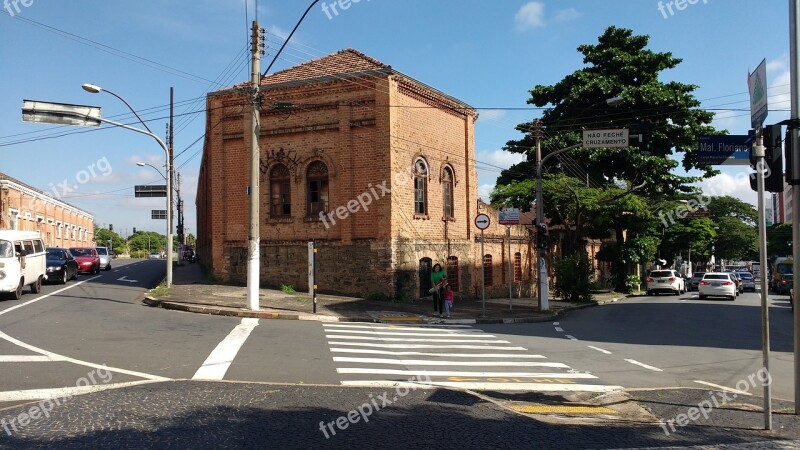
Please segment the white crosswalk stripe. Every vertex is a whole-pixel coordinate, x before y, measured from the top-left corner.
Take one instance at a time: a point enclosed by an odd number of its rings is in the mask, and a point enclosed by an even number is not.
[[[601,384],[592,373],[574,371],[565,363],[542,361],[547,356],[529,353],[524,347],[514,346],[510,342],[466,325],[322,324],[341,383],[348,386],[426,388],[446,387],[479,390],[556,392],[577,391],[606,392],[623,388]]]

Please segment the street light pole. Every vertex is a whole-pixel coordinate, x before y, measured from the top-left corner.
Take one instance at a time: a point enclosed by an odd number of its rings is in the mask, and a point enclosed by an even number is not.
[[[133,131],[150,136],[156,140],[165,152],[166,162],[166,170],[167,174],[166,179],[167,201],[167,250],[166,287],[171,287],[173,276],[172,263],[173,259],[172,244],[172,222],[170,213],[172,209],[171,183],[170,180],[172,171],[171,164],[171,157],[169,149],[162,139],[152,132],[147,125],[129,103],[120,96],[113,92],[95,85],[89,84],[83,84],[82,87],[87,92],[94,93],[105,92],[112,95],[122,101],[137,118],[146,130],[143,130],[121,123],[98,117],[97,120],[106,123]]]

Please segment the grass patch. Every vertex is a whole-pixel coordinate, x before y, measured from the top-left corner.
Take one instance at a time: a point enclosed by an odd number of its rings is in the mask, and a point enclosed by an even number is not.
[[[280,290],[284,293],[291,294],[296,292],[295,288],[290,284],[283,284],[280,286]]]
[[[169,288],[166,287],[166,281],[162,281],[158,286],[152,289],[149,293],[150,296],[154,297],[159,298],[167,296],[169,292]]]

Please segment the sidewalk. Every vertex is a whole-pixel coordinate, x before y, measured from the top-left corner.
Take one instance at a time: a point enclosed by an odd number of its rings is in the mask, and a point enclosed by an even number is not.
[[[313,303],[307,292],[285,293],[279,290],[260,289],[260,312],[247,309],[246,287],[208,283],[199,264],[186,264],[173,270],[173,285],[165,295],[156,298],[149,294],[145,299],[145,303],[151,306],[197,313],[269,319],[381,322],[470,324],[475,323],[518,323],[551,321],[570,310],[612,302],[625,297],[620,293],[596,294],[594,302],[579,304],[550,300],[550,311],[538,311],[536,298],[513,299],[511,306],[508,299],[487,299],[484,307],[481,300],[467,299],[456,301],[450,319],[442,319],[434,315],[432,300],[427,300],[402,303],[387,301],[378,301],[330,295],[318,295],[316,315],[313,311]]]

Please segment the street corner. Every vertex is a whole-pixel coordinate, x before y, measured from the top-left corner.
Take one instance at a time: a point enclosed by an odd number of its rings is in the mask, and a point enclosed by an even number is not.
[[[406,312],[390,311],[367,311],[367,313],[373,321],[382,323],[399,324],[414,324],[433,323],[429,317]]]
[[[645,424],[650,423],[654,424],[658,423],[658,419],[647,410],[641,406],[619,386],[609,386],[605,392],[576,391],[556,394],[532,393],[484,392],[481,396],[499,406],[542,422],[554,424],[590,424],[617,423],[621,421]]]

